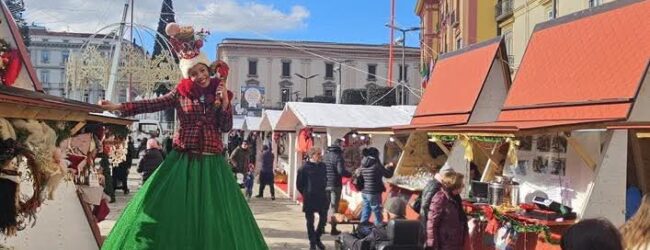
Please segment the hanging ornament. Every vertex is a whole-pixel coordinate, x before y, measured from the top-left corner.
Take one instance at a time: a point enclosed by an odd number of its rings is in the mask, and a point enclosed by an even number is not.
[[[22,65],[19,58],[19,54],[17,50],[11,48],[8,42],[3,39],[0,39],[0,77],[3,84],[7,86],[12,86],[15,82],[21,69]]]

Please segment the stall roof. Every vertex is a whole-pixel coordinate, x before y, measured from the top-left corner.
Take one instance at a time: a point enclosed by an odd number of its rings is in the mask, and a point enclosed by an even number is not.
[[[3,117],[36,119],[55,120],[65,120],[78,121],[85,120],[90,112],[101,112],[102,110],[99,106],[77,101],[49,95],[33,91],[20,88],[10,87],[4,86],[0,84],[0,113]]]
[[[440,56],[431,74],[431,78],[421,101],[417,108],[410,125],[400,128],[414,128],[422,126],[433,126],[463,124],[468,122],[486,82],[494,61],[499,55],[499,49],[502,45],[502,36],[467,47],[463,49]],[[507,72],[503,75],[509,75],[508,67],[503,67]]]
[[[262,115],[260,123],[260,130],[265,131],[275,131],[277,124],[282,113],[282,111],[280,110],[265,110]]]
[[[245,118],[241,117],[233,117],[233,124],[232,129],[235,130],[242,130],[244,129],[245,121],[246,121]]]
[[[496,122],[477,125],[456,126],[444,130],[510,130],[515,131],[581,124],[591,124],[627,120],[638,96],[647,71],[650,59],[650,43],[644,42],[650,34],[650,23],[647,18],[650,11],[650,1],[622,0],[593,8],[537,25],[531,37],[513,85]]]
[[[108,124],[126,125],[130,125],[137,120],[119,117],[107,111],[102,112],[104,113],[90,113],[87,119],[87,121],[98,122]]]
[[[277,126],[278,130],[295,130],[297,126],[310,127],[325,127],[366,129],[381,128],[390,128],[394,126],[405,125],[410,122],[413,108],[398,106],[389,107],[381,106],[357,105],[334,104],[314,103],[292,102],[286,104],[285,108],[282,113]]]
[[[6,40],[11,47],[16,49],[18,53],[18,58],[21,63],[21,69],[15,84],[13,85],[16,87],[42,92],[43,90],[42,85],[37,77],[36,72],[31,62],[28,51],[26,47],[19,29],[11,13],[3,1],[1,5],[2,11],[2,16],[0,19],[0,33],[2,34],[2,38]]]
[[[247,116],[245,118],[245,130],[252,131],[259,131],[260,129],[261,117],[257,117]]]

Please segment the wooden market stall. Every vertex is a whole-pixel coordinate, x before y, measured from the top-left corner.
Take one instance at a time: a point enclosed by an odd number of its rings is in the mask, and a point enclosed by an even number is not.
[[[259,126],[260,131],[264,131],[265,132],[264,144],[270,144],[274,157],[275,184],[276,190],[280,190],[288,195],[288,175],[289,153],[287,149],[289,144],[289,132],[293,131],[281,131],[276,128],[282,112],[281,110],[264,110],[261,119]]]
[[[626,189],[634,185],[647,194],[650,161],[644,152],[650,145],[645,137],[650,128],[650,43],[640,42],[650,35],[650,23],[637,21],[646,19],[650,10],[650,1],[618,1],[537,25],[532,35],[515,80],[496,121],[492,122],[441,127],[435,129],[435,133],[450,135],[501,137],[510,147],[503,156],[507,158],[501,168],[488,169],[483,176],[483,181],[492,181],[495,176],[509,176],[519,183],[519,195],[512,194],[520,203],[530,203],[538,197],[554,201],[557,205],[553,212],[529,206],[525,209],[508,201],[497,207],[517,213],[501,213],[534,232],[522,233],[512,244],[518,249],[559,249],[558,245],[551,244],[573,223],[572,218],[606,218],[617,226],[624,224],[626,211]],[[494,246],[474,242],[479,249],[492,249]],[[449,160],[454,164],[462,164],[465,159],[459,158]],[[499,228],[506,222],[498,220]],[[537,212],[544,210],[544,217]],[[589,37],[589,42],[585,42],[584,37]]]
[[[463,157],[464,153],[460,151],[468,141],[456,140],[446,141],[432,138],[430,133],[434,128],[452,125],[495,121],[511,84],[509,67],[506,62],[507,58],[504,41],[500,36],[494,39],[473,45],[457,51],[441,55],[435,65],[423,97],[409,125],[395,127],[396,134],[408,134],[408,140],[396,168],[395,175],[390,181],[389,192],[393,195],[400,195],[411,201],[417,197],[428,181],[432,179],[434,173],[451,158],[455,155]],[[473,160],[481,172],[489,159],[489,151],[499,149],[492,143],[471,142],[481,145],[473,148],[477,151]],[[467,175],[469,172],[467,164],[459,165],[451,164],[452,168]],[[407,213],[407,218],[416,219],[419,215],[409,207]]]
[[[89,123],[107,123],[124,125],[130,123],[122,119],[107,118],[90,112],[101,112],[101,108],[95,105],[44,94],[42,86],[37,77],[19,31],[9,11],[3,1],[1,5],[0,22],[0,41],[2,45],[3,69],[0,74],[0,142],[4,156],[13,156],[11,149],[21,148],[28,154],[13,158],[0,166],[3,198],[13,182],[22,203],[16,209],[24,221],[14,225],[9,225],[0,231],[0,248],[21,249],[99,249],[102,241],[97,223],[78,186],[68,179],[70,175],[65,150],[59,147],[64,139],[69,138],[81,130]],[[7,206],[15,203],[2,200],[2,216],[13,216],[11,210]]]
[[[287,149],[289,153],[289,195],[294,199],[299,199],[295,185],[295,178],[298,169],[302,163],[303,154],[297,150],[301,134],[311,136],[308,131],[313,131],[313,145],[324,149],[336,139],[346,138],[344,149],[347,155],[346,145],[358,151],[353,155],[360,156],[360,147],[376,146],[382,153],[385,143],[389,141],[390,135],[377,130],[374,135],[360,134],[356,131],[365,130],[382,129],[387,132],[394,126],[409,124],[413,108],[397,106],[390,107],[378,106],[332,104],[314,103],[299,103],[289,102],[285,107],[280,117],[276,129],[295,132],[289,135],[289,145]],[[353,171],[357,166],[348,162],[346,168]]]

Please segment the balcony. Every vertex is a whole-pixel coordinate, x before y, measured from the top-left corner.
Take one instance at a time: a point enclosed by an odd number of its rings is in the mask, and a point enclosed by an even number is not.
[[[513,0],[499,0],[496,5],[495,8],[495,17],[497,22],[504,20],[512,16],[513,12]]]

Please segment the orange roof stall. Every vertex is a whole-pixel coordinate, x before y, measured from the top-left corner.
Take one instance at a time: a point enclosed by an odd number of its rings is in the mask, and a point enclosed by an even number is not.
[[[398,163],[395,175],[391,180],[393,184],[407,190],[416,191],[421,190],[434,173],[453,155],[454,149],[460,147],[460,143],[452,141],[444,143],[439,140],[432,140],[428,132],[438,127],[495,121],[505,98],[510,84],[510,71],[506,62],[505,45],[502,38],[498,37],[494,39],[470,46],[461,50],[441,55],[434,67],[422,99],[409,125],[394,127],[396,133],[410,133]],[[478,154],[477,161],[487,162],[487,157]],[[466,172],[459,165],[457,171]]]
[[[536,196],[545,197],[572,208],[579,218],[605,217],[618,226],[625,222],[626,187],[635,186],[647,193],[650,188],[649,156],[650,142],[647,137],[650,126],[650,43],[646,42],[650,32],[650,23],[646,20],[650,9],[650,1],[617,1],[537,25],[532,35],[515,79],[496,122],[456,125],[435,128],[435,133],[474,136],[486,135],[501,136],[510,145],[503,169],[486,171],[483,177],[488,182],[496,175],[509,175],[520,183],[518,201],[529,202]],[[564,225],[551,221],[535,220],[528,223],[549,225],[554,233],[561,233],[570,223]],[[543,241],[526,243],[527,247],[537,249],[558,248]]]

